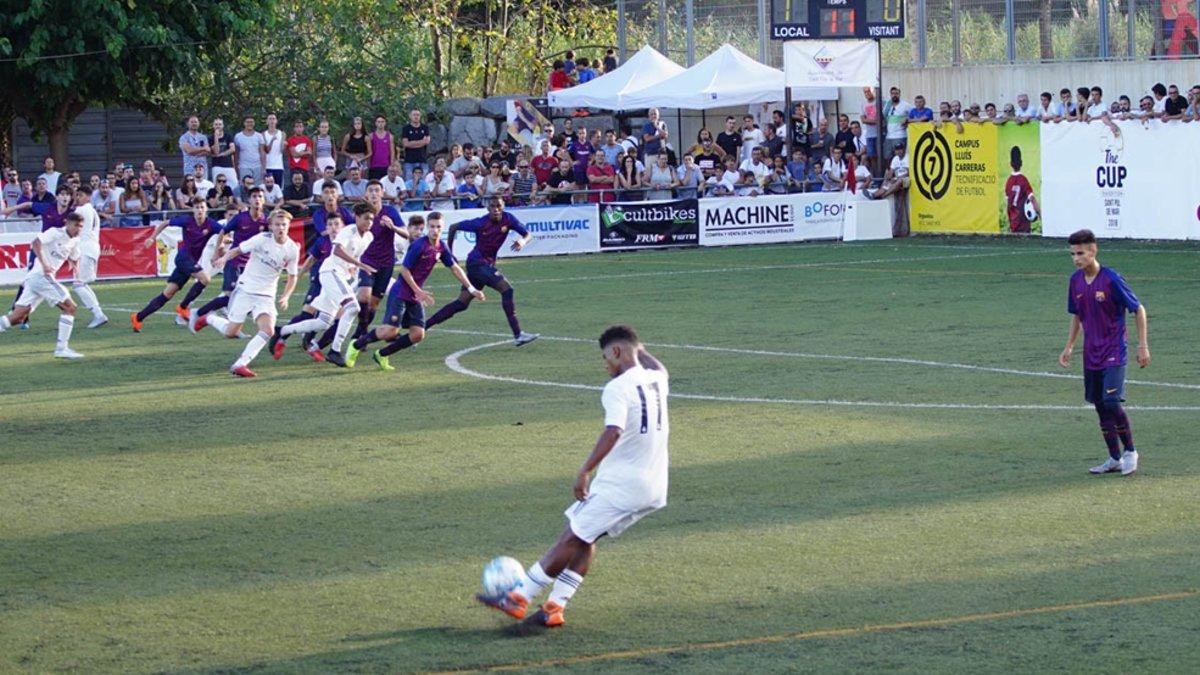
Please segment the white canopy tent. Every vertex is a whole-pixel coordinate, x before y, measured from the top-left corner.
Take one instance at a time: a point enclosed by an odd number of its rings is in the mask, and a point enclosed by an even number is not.
[[[631,92],[654,87],[660,82],[684,72],[683,68],[647,44],[614,71],[577,86],[550,92],[547,97],[550,106],[563,108],[572,107],[588,107],[618,111],[634,108],[625,103],[625,97]]]
[[[778,101],[785,88],[785,79],[783,71],[761,64],[730,45],[726,44],[690,68],[674,76],[626,94],[622,98],[623,109],[658,107],[704,110]],[[835,87],[792,88],[793,100],[837,100],[837,91]]]

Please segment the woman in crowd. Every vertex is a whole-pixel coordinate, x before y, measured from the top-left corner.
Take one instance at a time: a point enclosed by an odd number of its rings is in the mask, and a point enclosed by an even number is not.
[[[620,158],[621,164],[616,176],[616,188],[621,191],[617,197],[622,201],[632,201],[642,199],[643,193],[639,190],[641,181],[637,167],[637,159],[632,155],[626,155]]]
[[[207,197],[207,195],[198,195],[196,184],[196,179],[194,175],[188,175],[183,178],[181,186],[174,191],[174,203],[186,205],[191,203],[196,196]]]
[[[367,174],[368,180],[378,180],[386,176],[388,168],[395,159],[395,145],[393,136],[387,129],[387,119],[380,114],[374,121],[375,128],[370,137],[367,160],[368,170]]]
[[[319,123],[317,133],[314,139],[315,163],[318,175],[323,174],[325,166],[332,166],[336,168],[337,160],[337,148],[330,134],[330,125],[328,120],[322,119]]]
[[[679,189],[677,196],[680,198],[693,198],[697,197],[697,189],[703,181],[702,172],[695,163],[695,156],[690,153],[683,155],[683,163],[677,168],[677,176]]]
[[[344,135],[338,152],[346,157],[347,167],[353,164],[361,168],[365,166],[368,155],[367,133],[364,127],[362,118],[357,116],[353,118],[351,129]]]
[[[146,193],[142,190],[140,182],[135,177],[126,181],[124,190],[119,197],[119,211],[122,216],[119,223],[123,227],[137,227],[143,225],[143,215],[147,212],[148,202]]]
[[[678,179],[669,163],[669,156],[665,152],[657,155],[654,162],[643,173],[642,185],[652,189],[646,195],[647,200],[668,200],[672,198],[672,189],[678,185]]]
[[[215,118],[212,123],[213,132],[209,139],[209,151],[212,157],[210,179],[215,182],[218,176],[222,175],[226,177],[228,183],[232,184],[237,181],[237,173],[233,166],[233,155],[236,149],[233,142],[233,136],[225,132],[224,124],[222,118]]]
[[[704,155],[715,155],[719,158],[723,158],[726,153],[720,146],[715,143],[712,133],[706,128],[701,128],[697,135],[696,144],[687,150],[685,154],[697,157]]]
[[[505,198],[506,202],[511,196],[511,191],[512,185],[502,172],[505,166],[501,161],[492,161],[489,167],[488,174],[483,178],[482,191],[482,195],[486,197],[499,196]]]
[[[171,191],[167,183],[165,178],[160,176],[154,183],[148,192],[148,210],[153,212],[144,218],[144,224],[148,225],[150,220],[160,220],[164,218],[163,211],[170,211],[175,209],[174,202],[171,195]]]

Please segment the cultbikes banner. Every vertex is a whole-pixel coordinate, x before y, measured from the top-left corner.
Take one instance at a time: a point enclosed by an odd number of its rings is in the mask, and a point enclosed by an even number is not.
[[[609,202],[600,207],[601,232],[600,249],[626,249],[671,246],[694,246],[698,244],[698,223],[699,203],[697,199],[632,202]]]
[[[1043,235],[1066,238],[1073,231],[1086,227],[1101,237],[1200,239],[1200,125],[1193,123],[1151,121],[1147,123],[1129,120],[1116,122],[1121,134],[1115,136],[1106,125],[1099,123],[1066,123],[1041,125],[1041,140],[1045,162],[1041,170],[1045,186]]]
[[[995,207],[1000,201],[997,164],[998,126],[991,124],[964,123],[960,134],[953,125],[942,124],[938,129],[927,123],[909,124],[907,149],[911,182],[909,194],[911,231],[973,233],[995,233],[999,231]]]
[[[847,192],[830,193],[810,193],[772,196],[715,198],[701,200],[699,242],[703,246],[719,246],[745,244],[774,243],[819,239],[836,239],[841,237],[847,210]]]
[[[533,236],[531,243],[519,252],[512,251],[507,243],[500,250],[499,257],[522,257],[595,252],[600,249],[600,219],[595,205],[590,204],[514,208],[507,210],[520,220]],[[449,225],[488,215],[486,209],[461,209],[442,212],[447,226],[443,231],[443,237],[447,237]],[[454,256],[463,261],[475,245],[475,234],[464,232],[457,234],[454,249]],[[429,211],[403,212],[404,217],[416,213],[427,216]]]

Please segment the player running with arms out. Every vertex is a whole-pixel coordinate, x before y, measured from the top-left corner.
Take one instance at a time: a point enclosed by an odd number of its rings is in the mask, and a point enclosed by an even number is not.
[[[1132,475],[1138,469],[1138,453],[1134,445],[1129,419],[1123,405],[1127,349],[1125,312],[1134,313],[1139,343],[1136,359],[1140,367],[1145,368],[1150,364],[1147,311],[1121,276],[1113,269],[1101,266],[1096,258],[1097,246],[1095,235],[1087,229],[1074,232],[1068,239],[1072,260],[1077,270],[1070,278],[1066,310],[1072,315],[1066,345],[1058,360],[1063,368],[1069,367],[1074,347],[1081,330],[1084,336],[1084,354],[1083,358],[1085,399],[1095,407],[1109,456],[1105,462],[1089,470],[1093,475],[1119,471],[1124,476]]]
[[[607,328],[598,339],[604,363],[612,378],[604,387],[602,395],[606,426],[576,477],[573,490],[577,500],[564,512],[569,523],[556,543],[528,571],[519,587],[501,596],[476,596],[479,601],[519,619],[524,618],[527,608],[547,586],[553,584],[549,598],[525,623],[553,628],[564,624],[564,608],[585,577],[595,550],[595,542],[604,535],[616,537],[641,518],[666,506],[668,483],[668,374],[663,364],[646,351],[632,327],[621,325]],[[595,469],[595,477],[589,485],[589,474]]]
[[[208,217],[208,206],[204,199],[197,196],[191,201],[192,214],[178,216],[157,225],[152,235],[145,243],[145,247],[155,246],[158,236],[168,227],[179,227],[182,231],[182,241],[174,260],[174,268],[163,291],[149,302],[142,310],[130,316],[132,330],[141,333],[145,319],[160,309],[192,278],[197,282],[189,292],[198,295],[212,279],[202,264],[209,241],[222,230],[217,222]],[[180,317],[186,316],[187,312],[186,308],[177,311]],[[215,251],[215,245],[209,253],[210,257]]]
[[[364,269],[360,269],[358,283],[359,321],[355,337],[359,337],[366,332],[382,299],[387,293],[396,261],[396,235],[408,240],[409,233],[402,225],[404,221],[394,206],[383,204],[383,186],[379,180],[370,180],[365,189],[365,201],[372,206],[376,215],[371,231],[373,239],[362,257],[362,262],[376,269],[375,273],[369,273]]]
[[[361,262],[360,257],[372,241],[371,229],[375,213],[370,204],[360,203],[355,206],[355,221],[353,226],[346,227],[341,215],[335,214],[326,219],[326,231],[333,239],[332,253],[320,265],[320,293],[287,325],[277,330],[270,345],[274,359],[280,359],[286,346],[287,337],[293,334],[323,331],[338,323],[332,350],[340,353],[342,344],[357,317],[358,309],[351,283],[358,268],[373,273],[376,269]],[[310,354],[314,360],[324,361],[318,348],[314,355],[310,346]]]
[[[76,307],[65,287],[56,279],[56,275],[64,263],[69,260],[73,269],[81,256],[79,246],[84,217],[76,212],[65,215],[62,227],[52,227],[42,232],[32,241],[31,249],[37,260],[24,279],[21,292],[16,301],[12,312],[6,316],[0,316],[0,334],[15,325],[19,325],[44,301],[57,306],[61,312],[58,328],[58,335],[54,357],[66,359],[80,359],[83,355],[69,348],[68,341],[74,326]]]
[[[233,235],[232,246],[236,249],[245,242],[268,229],[268,217],[264,212],[265,197],[261,188],[256,187],[249,190],[249,209],[236,215],[228,220],[223,231]],[[232,291],[236,288],[239,275],[248,263],[248,254],[244,254],[225,259],[223,266],[222,294],[203,306],[189,319],[193,333],[199,331],[198,320],[216,309],[229,306]]]
[[[489,287],[500,293],[502,306],[514,337],[514,346],[520,346],[536,340],[540,334],[522,332],[515,310],[514,289],[502,273],[495,268],[497,254],[512,231],[520,235],[511,245],[512,251],[519,251],[529,244],[533,236],[516,217],[504,210],[504,200],[498,196],[488,199],[488,215],[451,225],[448,234],[448,246],[453,251],[453,243],[458,232],[470,232],[476,234],[476,245],[468,256],[466,266],[467,276],[473,286],[478,288]],[[447,320],[456,314],[467,309],[473,297],[465,285],[457,299],[439,309],[427,323],[428,329]]]
[[[72,288],[93,315],[92,321],[87,325],[88,329],[97,328],[108,323],[108,318],[103,311],[96,295],[89,285],[97,280],[99,260],[101,252],[100,243],[101,218],[91,202],[92,188],[87,184],[82,184],[74,193],[74,211],[83,217],[80,239],[80,259],[75,271],[75,276]]]
[[[277,302],[279,309],[287,310],[289,297],[297,285],[300,247],[288,237],[288,231],[292,215],[277,209],[270,216],[269,232],[259,234],[226,252],[218,262],[223,264],[244,255],[250,256],[229,299],[228,319],[215,315],[200,316],[194,323],[198,331],[208,324],[228,338],[237,338],[247,315],[252,318],[258,329],[230,369],[231,374],[244,378],[256,377],[256,373],[249,369],[249,364],[269,341],[275,330],[277,281],[280,272],[286,271],[287,277],[284,290]]]
[[[486,300],[483,292],[473,287],[463,269],[457,264],[448,246],[440,240],[443,223],[442,213],[430,212],[424,238],[415,238],[421,231],[420,223],[414,223],[409,231],[411,243],[400,267],[400,278],[389,290],[385,316],[381,324],[348,344],[344,358],[336,352],[330,352],[326,359],[340,366],[353,367],[360,351],[372,342],[380,340],[390,341],[387,345],[373,353],[373,359],[382,370],[389,371],[395,370],[389,363],[389,355],[423,341],[425,332],[424,306],[433,305],[434,297],[422,288],[438,261],[448,267],[471,296],[481,301]],[[401,328],[408,329],[408,334],[397,337]]]

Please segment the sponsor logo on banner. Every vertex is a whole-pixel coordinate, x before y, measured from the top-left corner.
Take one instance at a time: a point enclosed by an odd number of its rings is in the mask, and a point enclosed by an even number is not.
[[[1096,184],[1104,201],[1104,225],[1107,230],[1119,230],[1121,226],[1122,204],[1125,200],[1125,184],[1129,174],[1128,167],[1121,162],[1121,157],[1124,153],[1124,141],[1122,137],[1105,134],[1101,139],[1099,151],[1099,163],[1095,170]]]
[[[601,208],[600,216],[603,229],[600,242],[601,248],[636,248],[664,246],[697,245],[699,237],[699,203],[697,198],[665,201],[620,203],[611,201]]]
[[[998,233],[1000,229],[996,207],[1002,200],[998,178],[998,134],[996,124],[964,124],[962,133],[942,133],[947,127],[935,130],[928,122],[908,126],[910,178],[914,189],[909,194],[910,221],[913,231]]]
[[[572,205],[510,208],[505,210],[520,220],[533,236],[531,243],[520,251],[512,251],[509,245],[502,246],[498,254],[500,258],[594,252],[599,250],[600,219],[595,205],[589,204]],[[449,226],[488,215],[486,209],[461,209],[442,212],[446,226],[443,230],[443,239],[448,238]],[[458,258],[463,261],[475,245],[475,233],[457,232],[453,253]],[[428,211],[405,212],[406,215],[420,214],[428,217]],[[517,237],[512,234],[509,242]]]
[[[717,198],[701,200],[700,205],[700,243],[705,246],[768,243],[834,238],[841,236],[843,223],[847,208],[844,193],[814,193],[774,196]]]
[[[873,86],[878,78],[878,43],[873,40],[840,40],[835,42],[790,41],[785,43],[783,51],[784,61],[785,85],[792,87],[834,87]],[[805,37],[806,35],[788,36],[779,34],[777,30],[775,37]],[[776,25],[776,29],[784,30],[793,27]]]

